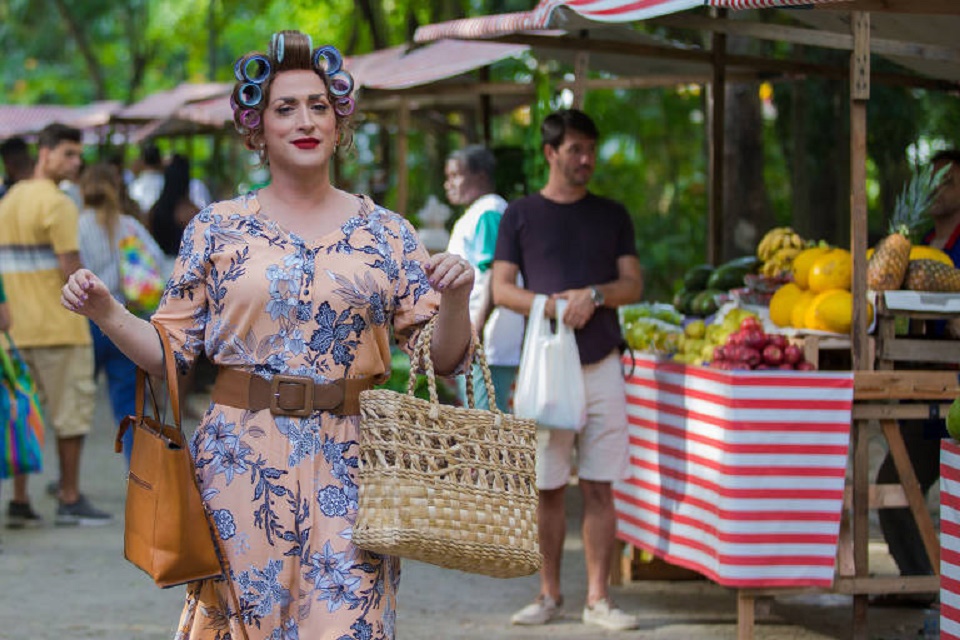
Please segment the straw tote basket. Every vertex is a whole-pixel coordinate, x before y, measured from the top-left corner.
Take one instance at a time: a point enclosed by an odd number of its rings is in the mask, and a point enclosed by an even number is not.
[[[537,534],[537,511],[538,495],[535,483],[536,423],[494,410],[474,409],[471,379],[467,379],[469,409],[438,404],[434,371],[429,352],[434,323],[432,319],[423,329],[416,345],[406,394],[383,389],[366,390],[360,393],[359,480],[359,513],[351,537],[357,546],[377,553],[418,560],[443,567],[503,578],[533,574],[541,565]],[[426,364],[430,401],[414,397],[416,362]],[[475,343],[474,361],[481,366],[491,406],[496,407],[493,386],[481,344]]]

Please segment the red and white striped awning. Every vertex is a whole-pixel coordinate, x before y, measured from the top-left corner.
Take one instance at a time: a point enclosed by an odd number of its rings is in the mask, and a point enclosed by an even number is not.
[[[420,43],[446,38],[474,39],[491,38],[512,33],[552,29],[558,27],[554,19],[555,11],[562,7],[570,10],[587,20],[610,23],[621,23],[643,20],[705,6],[733,9],[783,8],[837,2],[845,2],[850,0],[541,0],[538,6],[530,11],[478,17],[426,25],[417,29],[413,40]]]

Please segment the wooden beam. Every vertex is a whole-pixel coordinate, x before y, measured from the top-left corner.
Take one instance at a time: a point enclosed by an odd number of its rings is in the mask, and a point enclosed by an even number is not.
[[[713,75],[709,88],[710,123],[709,132],[709,196],[707,262],[718,266],[723,258],[723,223],[724,185],[725,115],[726,110],[725,91],[727,82],[726,69],[726,35],[715,32],[712,36],[712,56],[711,60]],[[717,15],[724,18],[727,10],[718,10]]]
[[[587,91],[587,79],[589,67],[589,57],[590,55],[588,51],[581,51],[577,53],[575,60],[575,78],[573,86],[573,107],[582,111]]]
[[[889,13],[921,14],[928,15],[960,15],[960,4],[955,0],[855,0],[848,2],[818,4],[814,5],[814,10],[824,10],[862,12]]]
[[[648,24],[673,28],[718,32],[733,36],[744,36],[758,39],[798,44],[824,48],[853,51],[854,47],[854,35],[819,29],[753,22],[720,20],[704,17],[683,15],[685,16],[670,16],[648,21]],[[934,61],[960,64],[960,49],[930,44],[887,39],[870,38],[870,51],[874,54],[917,58]]]
[[[409,192],[409,167],[408,163],[409,145],[410,113],[409,104],[405,101],[401,101],[398,113],[397,154],[397,170],[398,174],[396,212],[403,216],[407,215]]]
[[[928,403],[869,404],[855,403],[852,410],[852,418],[862,420],[874,419],[878,420],[887,419],[910,420],[928,420],[931,416],[931,406],[935,406],[938,416],[946,416],[952,403],[946,402],[926,404]]]
[[[885,420],[880,423],[889,447],[889,452],[894,462],[898,476],[932,568],[935,574],[939,574],[940,558],[940,548],[938,536],[931,519],[925,497],[906,448],[898,422],[891,420]]]
[[[867,248],[867,102],[870,96],[870,22],[868,13],[854,13],[852,17],[852,35],[855,45],[850,61],[850,87],[851,115],[850,152],[851,172],[850,249],[853,260],[852,296],[853,308],[851,343],[852,369],[858,371],[872,368],[872,363],[868,361],[868,305],[866,299],[866,261],[865,256]]]
[[[960,395],[960,386],[956,372],[944,371],[929,371],[898,370],[894,371],[854,371],[854,404],[867,400],[925,400],[950,402]]]
[[[931,576],[883,576],[856,578],[839,577],[834,581],[833,591],[842,594],[891,594],[922,593],[935,593],[939,592],[940,575]]]
[[[587,49],[592,52],[625,55],[633,55],[675,60],[698,62],[708,65],[713,61],[711,52],[700,49],[692,49],[618,41],[608,41],[561,36],[548,36],[524,33],[502,35],[485,41],[527,45],[539,49],[550,49],[576,51]],[[760,72],[798,74],[840,79],[849,78],[849,68],[836,65],[742,55],[727,54],[727,67],[741,67]],[[954,81],[931,79],[903,73],[874,73],[871,81],[898,86],[905,86],[950,91],[960,88],[960,83]]]

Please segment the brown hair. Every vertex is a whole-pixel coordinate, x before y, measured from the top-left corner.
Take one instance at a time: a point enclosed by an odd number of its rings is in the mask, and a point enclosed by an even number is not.
[[[328,92],[328,97],[334,109],[341,144],[348,146],[352,139],[350,116],[354,106],[352,77],[343,68],[327,75],[328,63],[331,57],[340,58],[340,54],[334,47],[328,46],[313,48],[311,38],[300,31],[286,30],[274,34],[267,53],[254,51],[241,56],[234,65],[236,81],[231,97],[234,114],[234,123],[248,149],[261,151],[263,130],[262,117],[269,99],[270,87],[277,74],[284,71],[303,70],[313,71],[323,80]],[[349,89],[343,96],[331,91],[331,78],[336,78],[338,90]]]
[[[112,244],[115,237],[118,220],[122,212],[118,182],[120,178],[115,168],[107,163],[97,163],[86,168],[80,177],[79,185],[84,205],[94,210],[98,224],[105,229]]]

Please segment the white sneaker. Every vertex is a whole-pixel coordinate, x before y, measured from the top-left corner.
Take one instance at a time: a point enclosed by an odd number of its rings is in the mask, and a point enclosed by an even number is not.
[[[607,599],[601,599],[592,606],[585,606],[583,612],[582,619],[585,624],[593,624],[613,631],[631,630],[639,627],[639,621],[637,617],[626,613]]]
[[[558,601],[546,595],[541,595],[532,603],[528,605],[516,613],[510,618],[513,625],[543,625],[562,616],[562,598]]]

